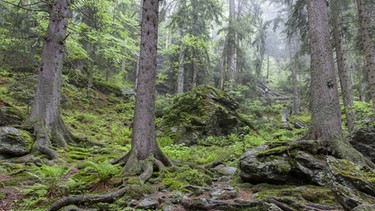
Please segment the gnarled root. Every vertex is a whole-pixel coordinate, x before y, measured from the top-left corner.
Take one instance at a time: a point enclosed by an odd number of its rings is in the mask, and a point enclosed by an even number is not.
[[[45,155],[50,160],[58,160],[58,154],[51,148],[52,146],[59,147],[66,147],[70,143],[78,140],[69,130],[66,126],[61,118],[58,118],[54,124],[47,126],[43,120],[40,120],[33,122],[30,120],[23,126],[25,129],[33,131],[36,137],[36,140],[33,147],[33,153],[40,153]]]
[[[101,194],[93,195],[95,194],[84,195],[70,196],[64,197],[57,201],[52,204],[47,210],[50,211],[56,211],[65,206],[72,205],[72,204],[76,205],[83,204],[92,204],[101,202],[108,203],[114,202],[117,199],[122,197],[126,192],[129,188],[130,187],[123,187],[118,190],[110,193],[105,194]]]
[[[121,174],[124,175],[138,175],[139,177],[139,181],[143,184],[151,177],[155,169],[156,169],[160,171],[161,170],[166,166],[171,166],[172,164],[170,160],[160,151],[160,153],[152,154],[150,154],[148,158],[144,160],[140,160],[137,156],[137,155],[136,151],[132,150],[123,157],[116,161],[111,163],[125,163],[123,170]]]

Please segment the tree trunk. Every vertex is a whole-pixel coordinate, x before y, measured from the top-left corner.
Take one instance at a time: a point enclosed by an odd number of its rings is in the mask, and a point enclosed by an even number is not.
[[[34,129],[36,136],[36,142],[34,145],[33,152],[38,151],[46,155],[50,159],[57,159],[58,157],[55,151],[50,148],[50,144],[56,147],[64,147],[76,138],[74,137],[65,125],[60,115],[61,82],[64,54],[64,44],[70,11],[70,0],[53,0],[51,3],[50,19],[42,51],[42,58],[40,70],[38,76],[38,81],[33,105],[31,113],[24,125],[27,128]]]
[[[157,44],[158,22],[158,14],[159,0],[143,0],[143,7],[141,27],[141,38],[138,81],[136,102],[134,116],[132,140],[132,147],[129,153],[115,163],[123,160],[126,162],[123,170],[123,174],[134,174],[139,175],[143,171],[146,173],[141,175],[141,181],[144,182],[151,176],[152,170],[151,162],[156,164],[160,169],[164,165],[171,165],[171,163],[167,157],[162,152],[157,144],[155,134],[155,89],[157,57]]]
[[[181,41],[181,47],[179,57],[179,66],[178,71],[177,88],[177,92],[178,94],[182,94],[184,91],[184,69],[185,51],[185,46],[183,42],[182,42],[184,26],[182,25],[181,24],[179,31],[179,37]]]
[[[195,60],[196,60],[195,55],[196,55],[195,53],[195,49],[193,55],[192,68],[192,72],[191,85],[191,89],[195,88],[197,85],[198,70],[197,63]]]
[[[358,70],[358,72],[360,83],[358,90],[360,95],[360,101],[364,102],[368,102],[369,100],[368,101],[367,90],[366,92],[368,85],[368,80],[367,71],[365,71],[362,67],[361,61],[359,58],[355,61],[354,65],[354,69],[357,70]]]
[[[367,163],[362,154],[355,150],[343,136],[341,124],[341,115],[339,103],[339,99],[332,54],[330,42],[330,37],[328,21],[328,8],[326,0],[307,0],[309,24],[310,45],[311,63],[311,119],[311,123],[308,134],[305,138],[320,140],[321,146],[326,154],[331,154],[337,157],[347,159],[366,166]]]
[[[220,61],[220,72],[219,85],[219,89],[224,91],[225,78],[226,72],[224,66],[225,68],[225,59],[222,59],[222,61]]]
[[[293,68],[292,71],[293,90],[293,96],[294,94],[293,103],[293,114],[297,114],[296,115],[300,114],[300,97],[298,84],[297,77],[297,72],[296,68]]]
[[[229,76],[229,80],[231,84],[235,82],[237,76],[236,65],[236,37],[234,24],[235,18],[235,0],[229,0],[229,18],[228,45],[227,65],[227,71]]]
[[[354,132],[356,116],[354,112],[350,81],[346,67],[345,62],[342,46],[342,34],[340,23],[339,24],[340,6],[338,0],[334,0],[332,5],[333,9],[333,32],[335,44],[337,63],[339,76],[342,95],[344,107],[344,111],[346,116],[346,121],[348,128],[349,134]]]
[[[365,60],[366,64],[365,64],[368,74],[368,79],[371,96],[372,101],[374,109],[375,111],[375,51],[369,28],[369,17],[366,10],[366,6],[364,0],[357,0],[358,17],[359,19],[362,41],[365,53]]]

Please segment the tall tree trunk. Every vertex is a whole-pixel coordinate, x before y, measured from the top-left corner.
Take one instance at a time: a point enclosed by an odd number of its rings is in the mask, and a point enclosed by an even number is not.
[[[365,60],[366,64],[365,65],[368,72],[368,79],[370,92],[373,105],[375,112],[375,51],[372,39],[371,38],[369,26],[369,22],[370,20],[366,10],[366,6],[364,0],[357,0],[358,17],[359,19],[362,41],[365,53]]]
[[[198,69],[198,67],[197,62],[195,56],[196,56],[195,49],[193,55],[192,59],[193,57],[192,66],[192,72],[191,85],[191,89],[195,88],[197,85]]]
[[[368,90],[368,76],[367,71],[366,71],[361,67],[364,66],[360,63],[362,63],[360,59],[356,59],[358,60],[355,63],[355,69],[358,70],[359,70],[360,80],[359,92],[360,94],[360,100],[363,102],[369,102],[367,90]]]
[[[333,32],[335,44],[337,63],[339,76],[342,95],[344,107],[344,111],[346,116],[346,121],[348,128],[349,134],[354,132],[356,116],[354,112],[350,81],[346,67],[345,62],[342,46],[342,34],[341,27],[339,22],[340,10],[340,6],[338,0],[334,0],[332,4],[333,10]]]
[[[219,89],[224,91],[224,87],[226,75],[225,66],[225,59],[222,59],[220,62],[220,68]]]
[[[140,179],[143,183],[151,176],[154,164],[160,168],[164,165],[172,165],[169,160],[160,149],[156,141],[155,128],[155,89],[157,58],[158,19],[158,14],[159,0],[143,0],[143,8],[141,26],[141,38],[138,81],[136,102],[134,116],[132,140],[132,147],[129,153],[119,160],[115,162],[125,161],[125,165],[123,170],[123,174],[142,174]]]
[[[354,149],[343,136],[341,124],[341,116],[336,78],[334,69],[333,60],[330,42],[330,37],[328,21],[328,8],[326,0],[308,0],[307,3],[309,23],[310,46],[311,62],[311,122],[308,134],[303,138],[315,139],[320,141],[322,149],[328,153],[340,158],[345,158],[363,165],[367,163],[363,155]]]
[[[267,82],[269,80],[270,66],[270,57],[268,53],[267,55],[267,71],[266,76]]]
[[[36,141],[33,148],[34,152],[38,151],[44,154],[50,159],[57,159],[58,157],[57,153],[49,147],[52,145],[56,147],[64,147],[74,140],[75,138],[65,125],[61,117],[60,111],[61,91],[61,82],[64,54],[65,49],[64,44],[70,11],[70,0],[54,0],[51,2],[50,19],[42,51],[42,58],[40,70],[38,76],[38,81],[33,105],[31,113],[24,125],[27,128],[34,129],[36,136]]]
[[[182,25],[181,24],[179,31],[179,37],[181,41],[180,47],[181,46],[179,57],[178,77],[177,80],[177,93],[180,94],[184,92],[184,70],[185,52],[185,46],[183,42],[182,42],[184,26]]]
[[[300,114],[300,97],[298,84],[297,77],[297,70],[295,66],[292,70],[292,74],[293,92],[294,97],[293,102],[293,114],[297,114],[296,115]]]
[[[228,45],[227,64],[227,70],[229,78],[230,83],[234,83],[236,79],[237,75],[236,66],[236,36],[234,24],[235,20],[235,0],[229,0],[229,18]]]
[[[136,90],[138,85],[138,80],[140,79],[138,79],[140,68],[140,54],[137,58],[136,68],[135,75],[134,86]],[[144,4],[143,0],[141,0],[140,3],[140,7],[141,9],[139,18],[140,26],[142,23],[141,24],[142,19],[143,9],[143,4]]]

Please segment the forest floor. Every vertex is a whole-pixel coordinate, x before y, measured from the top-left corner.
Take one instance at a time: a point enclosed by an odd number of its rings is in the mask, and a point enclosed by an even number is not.
[[[175,165],[159,172],[155,172],[152,178],[145,184],[140,184],[136,177],[123,177],[119,175],[123,167],[116,165],[111,165],[110,161],[121,157],[130,150],[131,127],[134,105],[134,99],[121,97],[94,88],[90,97],[86,96],[86,87],[80,87],[74,81],[64,80],[63,85],[63,101],[62,114],[64,121],[76,136],[85,141],[81,143],[69,146],[64,149],[55,149],[59,155],[61,161],[56,164],[50,163],[42,157],[38,157],[34,163],[18,163],[13,160],[0,160],[0,210],[24,210],[28,211],[45,210],[55,201],[65,196],[96,194],[105,194],[123,187],[130,187],[124,196],[114,202],[106,203],[84,204],[79,206],[83,209],[92,208],[98,210],[270,210],[273,204],[282,201],[294,201],[298,204],[310,204],[313,210],[321,210],[318,205],[325,205],[326,210],[340,210],[340,206],[329,189],[318,186],[302,186],[262,184],[254,185],[242,182],[239,175],[239,170],[226,175],[217,172],[213,169],[221,164],[227,167],[237,167],[239,158],[246,149],[260,145],[276,136],[291,139],[295,137],[285,137],[281,131],[271,132],[264,128],[256,134],[250,134],[245,141],[236,135],[225,137],[210,137],[216,141],[211,146],[201,145],[191,146],[175,145],[171,139],[159,133],[158,142],[164,153],[172,159]],[[1,80],[0,87],[0,99],[15,106],[26,117],[30,109],[28,104],[32,99],[36,75],[29,73],[12,73],[5,71],[0,71]],[[166,102],[171,101],[162,98],[157,101],[163,107]],[[102,145],[91,145],[92,141]]]

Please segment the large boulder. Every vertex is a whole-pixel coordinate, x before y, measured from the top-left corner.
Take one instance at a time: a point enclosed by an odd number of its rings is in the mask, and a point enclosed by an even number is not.
[[[0,159],[22,156],[31,152],[32,147],[34,143],[33,139],[27,131],[17,129],[13,127],[0,127]]]
[[[255,184],[263,183],[280,184],[297,184],[302,185],[309,184],[326,186],[330,188],[334,194],[337,201],[347,210],[371,210],[375,202],[375,173],[374,169],[357,165],[347,160],[338,159],[332,156],[319,154],[319,141],[305,141],[281,142],[273,143],[248,150],[241,157],[239,162],[240,174],[243,181]]]
[[[0,100],[0,127],[2,126],[17,125],[21,124],[22,121],[24,117],[21,111],[16,108],[10,104],[6,102]]]
[[[337,159],[328,155],[326,158],[327,168],[327,176],[330,182],[330,187],[336,198],[346,210],[359,210],[363,211],[370,210],[374,210],[375,206],[375,173],[374,169],[357,165],[349,161],[345,160]]]
[[[313,156],[317,147],[317,143],[313,141],[301,141],[299,142],[276,142],[268,145],[264,145],[247,151],[240,157],[239,166],[241,171],[240,175],[243,181],[255,184],[263,183],[278,184],[325,184],[324,175],[325,164],[324,159]]]
[[[371,159],[371,161],[375,163],[375,128],[361,128],[354,132],[353,136],[350,141],[351,145],[357,150],[363,154]]]
[[[175,98],[173,105],[165,109],[163,118],[159,125],[159,129],[162,133],[172,137],[177,145],[183,143],[189,145],[195,144],[200,139],[210,136],[224,136],[233,133],[241,132],[238,130],[248,130],[250,125],[237,112],[239,105],[229,94],[213,87],[205,85],[203,86],[199,86],[190,91]]]

